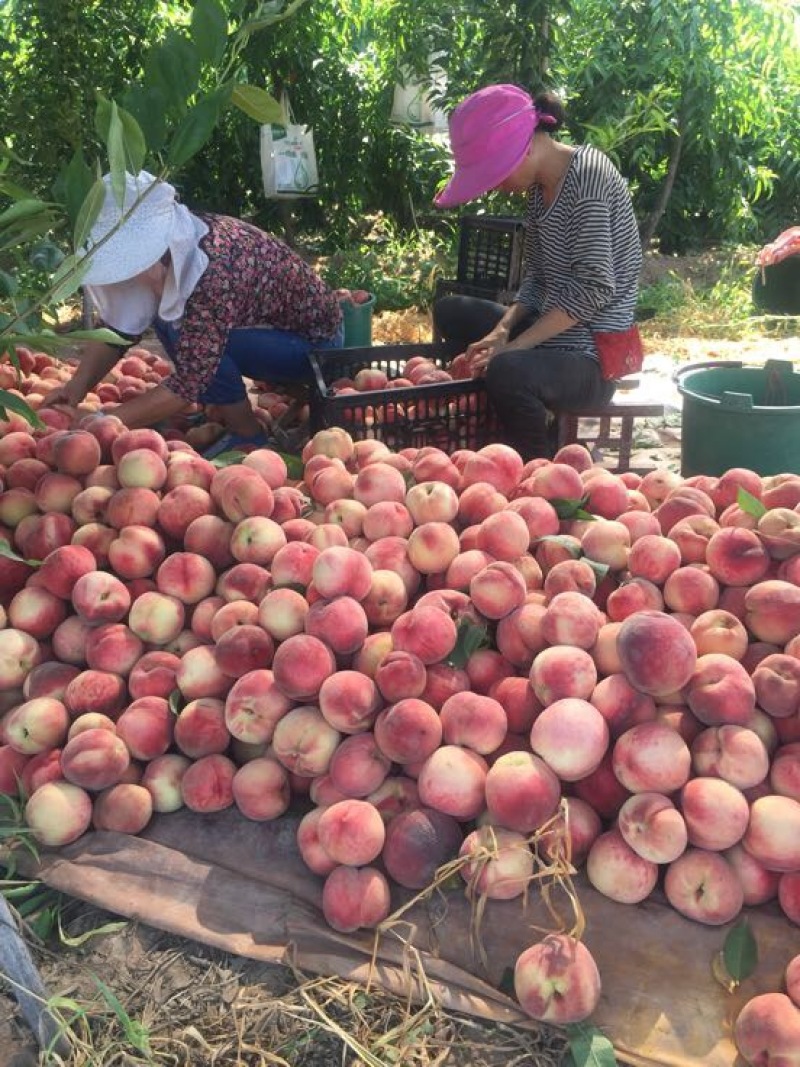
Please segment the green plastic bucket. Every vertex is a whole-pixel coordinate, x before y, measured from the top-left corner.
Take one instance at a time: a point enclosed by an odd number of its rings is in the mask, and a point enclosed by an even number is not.
[[[372,346],[372,318],[375,301],[375,295],[371,294],[368,301],[358,304],[348,300],[342,300],[341,305],[343,317],[344,335],[343,345],[345,348],[368,347]]]
[[[800,374],[794,373],[792,363],[784,360],[769,360],[762,366],[748,366],[736,361],[693,364],[677,371],[673,378],[683,399],[681,438],[681,473],[685,477],[701,474],[717,477],[732,467],[746,467],[764,476],[787,472],[800,473]]]

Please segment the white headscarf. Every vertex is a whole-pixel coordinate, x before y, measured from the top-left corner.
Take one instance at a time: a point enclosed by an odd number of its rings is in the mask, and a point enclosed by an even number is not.
[[[125,333],[140,334],[159,316],[169,323],[182,319],[186,303],[208,265],[208,258],[198,244],[209,228],[179,202],[174,187],[143,170],[135,176],[127,174],[122,206],[118,202],[111,188],[111,175],[105,175],[106,197],[98,219],[92,229],[85,251],[93,253],[83,282],[104,323]],[[161,300],[137,276],[159,260],[168,250],[171,255]],[[128,215],[118,230],[108,237],[123,215]]]

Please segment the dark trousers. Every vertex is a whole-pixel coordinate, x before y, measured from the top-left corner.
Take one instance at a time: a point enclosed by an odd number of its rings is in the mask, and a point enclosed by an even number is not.
[[[547,430],[550,413],[587,409],[607,403],[613,395],[616,383],[603,380],[598,361],[569,348],[534,348],[499,352],[487,365],[486,387],[502,428],[502,441],[517,450],[524,460],[553,455],[555,435]],[[473,297],[454,295],[440,298],[433,307],[434,335],[465,346],[489,334],[507,309],[502,304]],[[536,321],[531,314],[520,321],[509,336],[512,340]]]

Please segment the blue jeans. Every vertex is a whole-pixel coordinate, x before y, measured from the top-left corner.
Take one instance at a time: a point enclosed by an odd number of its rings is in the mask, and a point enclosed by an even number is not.
[[[344,334],[343,326],[327,341],[316,345],[294,332],[267,327],[236,328],[230,332],[214,376],[198,400],[202,404],[226,405],[241,402],[246,396],[245,377],[261,381],[288,382],[304,382],[310,380],[311,368],[308,358],[309,353],[316,348],[342,348]],[[170,357],[174,357],[180,337],[180,329],[157,318],[153,325],[159,339]]]

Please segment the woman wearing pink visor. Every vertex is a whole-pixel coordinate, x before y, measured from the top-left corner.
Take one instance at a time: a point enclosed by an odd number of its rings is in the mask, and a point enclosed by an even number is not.
[[[436,334],[464,346],[474,376],[485,375],[487,388],[503,428],[503,439],[526,459],[549,455],[548,412],[587,409],[609,401],[615,389],[614,378],[632,368],[631,347],[640,353],[634,320],[642,253],[628,186],[609,158],[589,145],[571,146],[552,137],[564,123],[564,109],[555,94],[543,93],[534,98],[514,85],[491,85],[471,94],[456,107],[448,122],[456,172],[434,203],[443,208],[464,204],[495,189],[526,196],[524,278],[511,306],[457,294],[439,299],[433,310]]]

